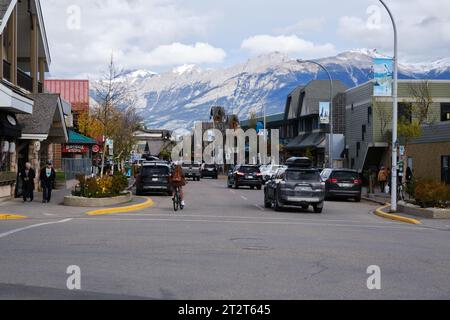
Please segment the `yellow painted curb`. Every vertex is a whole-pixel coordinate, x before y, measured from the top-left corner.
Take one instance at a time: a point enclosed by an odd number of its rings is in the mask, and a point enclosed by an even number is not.
[[[376,210],[375,213],[377,216],[388,219],[401,222],[417,225],[421,225],[422,223],[418,220],[401,216],[387,213],[382,210],[384,210],[390,207],[390,205],[387,205]]]
[[[122,213],[137,211],[145,209],[150,207],[154,205],[153,199],[149,198],[145,198],[143,198],[148,200],[144,203],[123,207],[109,208],[96,210],[87,212],[86,214],[92,216],[105,215],[109,214]]]
[[[9,214],[0,214],[0,220],[18,220],[25,219],[28,217],[24,216]]]

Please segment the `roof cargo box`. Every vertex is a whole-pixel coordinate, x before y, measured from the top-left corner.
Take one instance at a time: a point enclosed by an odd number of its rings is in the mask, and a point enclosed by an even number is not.
[[[286,162],[286,165],[289,167],[308,168],[312,168],[313,165],[311,160],[309,158],[303,157],[291,157],[293,158],[289,158]]]

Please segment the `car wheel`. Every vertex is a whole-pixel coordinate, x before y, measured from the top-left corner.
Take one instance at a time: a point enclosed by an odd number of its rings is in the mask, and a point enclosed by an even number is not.
[[[314,205],[313,207],[314,209],[314,213],[321,214],[323,211],[323,205],[322,207],[319,205]]]
[[[280,204],[277,194],[275,197],[275,203],[274,208],[275,206],[275,211],[277,211],[278,212],[283,210],[283,206],[284,205]]]
[[[360,201],[361,203],[361,196],[359,196],[355,198],[355,202],[359,203]]]
[[[270,200],[269,202],[267,195],[265,191],[264,198],[264,207],[268,209],[272,208],[272,204]]]
[[[301,207],[303,211],[304,209],[305,211],[309,209],[309,206],[305,205]]]
[[[234,184],[234,189],[239,189],[239,186],[237,181],[235,181]]]
[[[257,190],[262,190],[262,186],[257,186]]]

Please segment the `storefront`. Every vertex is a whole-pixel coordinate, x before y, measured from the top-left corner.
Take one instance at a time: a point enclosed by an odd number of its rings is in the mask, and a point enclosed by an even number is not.
[[[21,134],[21,128],[14,113],[0,112],[0,199],[11,197],[14,184],[16,180],[16,148],[17,140]]]

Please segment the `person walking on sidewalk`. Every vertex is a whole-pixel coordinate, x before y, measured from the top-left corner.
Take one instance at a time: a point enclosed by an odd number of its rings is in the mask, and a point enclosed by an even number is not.
[[[34,192],[35,186],[34,179],[36,178],[36,174],[34,170],[32,169],[31,165],[28,161],[25,165],[25,169],[22,170],[19,174],[20,177],[22,181],[22,191],[23,201],[25,202],[29,199],[31,203],[34,199]]]
[[[46,167],[41,170],[40,175],[41,186],[43,190],[43,203],[49,203],[51,200],[52,191],[55,179],[56,179],[56,173],[54,169],[53,168],[52,163],[51,161],[47,161],[47,163]]]
[[[387,180],[387,172],[384,166],[383,166],[379,172],[378,175],[378,179],[377,179],[382,193],[386,192],[385,191],[385,188]]]

